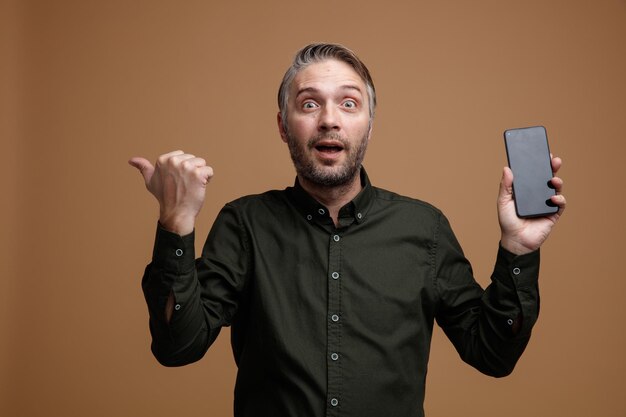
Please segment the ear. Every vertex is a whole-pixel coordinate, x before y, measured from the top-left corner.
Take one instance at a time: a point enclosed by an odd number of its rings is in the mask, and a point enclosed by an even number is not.
[[[277,122],[279,130],[280,135],[283,142],[287,143],[287,136],[285,127],[281,112],[277,112]]]
[[[373,118],[370,122],[368,132],[368,143],[370,140],[372,135],[373,127]]]

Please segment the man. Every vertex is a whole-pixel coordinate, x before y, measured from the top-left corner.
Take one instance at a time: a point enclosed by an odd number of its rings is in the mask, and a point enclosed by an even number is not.
[[[471,269],[441,211],[425,203],[373,187],[361,165],[371,133],[375,106],[375,90],[367,67],[349,50],[336,44],[314,44],[301,49],[284,78],[279,91],[278,127],[283,141],[287,144],[298,175],[294,187],[241,198],[226,205],[218,215],[199,259],[194,262],[194,223],[204,200],[205,188],[213,173],[203,159],[178,151],[159,156],[155,166],[141,157],[129,161],[142,172],[147,188],[159,201],[160,215],[152,263],[146,269],[142,284],[149,309],[153,353],[164,366],[179,366],[201,359],[223,326],[232,325],[232,347],[238,370],[235,392],[235,416],[394,416],[422,416],[426,370],[434,319],[443,329],[465,361],[490,376],[509,375],[526,345],[538,313],[539,249],[566,206],[560,178],[551,179],[558,194],[551,199],[560,211],[551,217],[529,220],[516,218],[512,192],[512,172],[505,167],[497,203],[502,235],[491,284],[484,292],[472,277]],[[552,158],[553,172],[557,171],[562,161]]]

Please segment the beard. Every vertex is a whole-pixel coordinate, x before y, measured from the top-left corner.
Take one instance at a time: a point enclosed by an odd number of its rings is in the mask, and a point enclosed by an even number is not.
[[[367,133],[357,142],[353,144],[348,140],[335,132],[328,132],[317,135],[309,139],[305,145],[299,145],[298,141],[287,131],[286,133],[288,146],[292,160],[298,176],[303,178],[319,186],[328,187],[338,187],[343,186],[349,183],[359,174],[367,147],[369,134]],[[324,163],[319,161],[311,154],[318,142],[325,139],[340,141],[343,147],[343,152],[346,152],[346,157],[344,162],[337,166],[332,166],[333,162]]]

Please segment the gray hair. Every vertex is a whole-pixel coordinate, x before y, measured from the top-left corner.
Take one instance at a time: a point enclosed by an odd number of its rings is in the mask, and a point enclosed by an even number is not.
[[[330,59],[336,59],[349,65],[361,78],[366,85],[369,107],[370,125],[374,115],[376,104],[376,99],[375,88],[371,77],[369,71],[363,62],[358,58],[356,54],[349,49],[339,44],[315,43],[306,46],[296,53],[292,64],[286,72],[282,80],[278,93],[278,105],[284,121],[286,122],[288,97],[288,91],[293,80],[298,72],[312,64]]]

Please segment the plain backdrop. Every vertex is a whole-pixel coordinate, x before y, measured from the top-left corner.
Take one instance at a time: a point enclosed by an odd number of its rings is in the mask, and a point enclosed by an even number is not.
[[[355,50],[371,69],[379,98],[373,138],[365,162],[373,184],[431,202],[446,212],[482,286],[488,285],[499,237],[495,200],[502,167],[507,163],[501,133],[508,128],[544,124],[554,153],[562,157],[568,209],[542,250],[540,317],[529,345],[512,376],[498,380],[482,375],[464,364],[438,328],[435,332],[427,384],[427,416],[626,417],[626,337],[624,183],[626,112],[626,0],[362,1],[358,2],[91,0],[21,1],[5,0],[0,9],[1,244],[0,313],[0,415],[14,417],[231,416],[235,370],[226,329],[201,362],[172,370],[159,366],[149,351],[150,340],[140,278],[150,258],[158,210],[137,172],[125,162],[132,156],[155,157],[178,148],[205,157],[216,171],[197,227],[198,251],[218,210],[227,202],[242,195],[291,186],[295,173],[276,127],[276,92],[281,78],[295,51],[311,41],[340,42]]]

